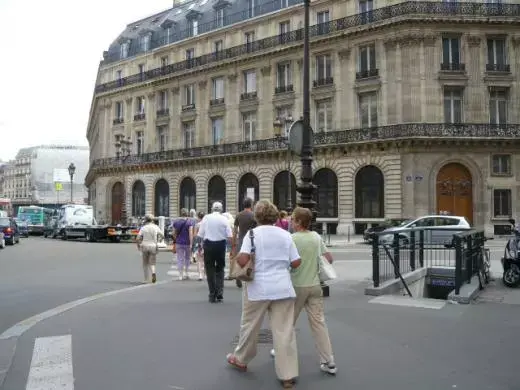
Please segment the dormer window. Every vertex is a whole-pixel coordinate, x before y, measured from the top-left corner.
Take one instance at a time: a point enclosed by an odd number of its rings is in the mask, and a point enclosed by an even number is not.
[[[230,4],[228,1],[224,0],[218,0],[213,7],[215,11],[215,28],[219,28],[224,26],[225,24],[226,13],[226,9]]]
[[[169,19],[166,19],[161,25],[161,26],[163,30],[163,44],[168,44],[173,42],[174,38],[175,24],[176,23]]]
[[[188,21],[188,36],[191,37],[195,36],[199,34],[198,25],[198,23],[201,13],[197,11],[191,10],[186,16],[186,17]]]
[[[151,46],[151,39],[152,33],[150,30],[144,29],[140,34],[140,44],[141,50],[145,52],[150,50]]]
[[[120,58],[123,59],[127,58],[129,53],[129,51],[130,41],[126,40],[128,41],[123,41],[120,45]]]

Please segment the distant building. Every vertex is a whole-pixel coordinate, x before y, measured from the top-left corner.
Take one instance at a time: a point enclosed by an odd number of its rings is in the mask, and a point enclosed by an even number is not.
[[[71,202],[71,189],[70,178],[66,177],[62,179],[60,184],[55,184],[56,171],[66,171],[70,163],[74,163],[76,168],[73,179],[73,202],[79,204],[87,203],[87,190],[84,184],[89,165],[89,152],[88,147],[79,146],[43,145],[20,149],[14,160],[10,161],[5,170],[3,196],[11,199],[15,211],[19,206],[28,205],[39,205],[47,207],[52,207]]]
[[[5,173],[7,169],[8,164],[5,162],[0,161],[0,198],[4,198],[6,197],[5,190]]]

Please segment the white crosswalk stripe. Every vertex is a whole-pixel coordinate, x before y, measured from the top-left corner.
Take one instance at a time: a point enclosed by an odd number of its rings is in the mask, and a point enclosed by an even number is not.
[[[73,390],[74,388],[71,335],[62,335],[64,336],[45,337],[35,339],[31,364],[26,387],[26,390],[52,390],[56,389],[65,390]]]

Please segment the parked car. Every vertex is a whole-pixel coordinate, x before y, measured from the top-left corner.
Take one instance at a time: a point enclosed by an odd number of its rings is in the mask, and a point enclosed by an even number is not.
[[[441,215],[424,216],[408,222],[400,226],[386,229],[379,236],[379,243],[389,245],[393,244],[395,234],[398,233],[399,241],[400,245],[409,245],[411,234],[413,228],[428,227],[432,227],[431,231],[425,233],[424,238],[425,243],[432,244],[438,244],[448,246],[453,246],[453,235],[465,230],[471,229],[470,225],[465,217]]]
[[[17,225],[21,236],[24,237],[29,237],[29,233],[28,222],[24,220],[21,220],[17,218],[14,218],[15,221]]]
[[[55,238],[53,239],[57,238],[59,232],[58,225],[58,217],[53,217],[49,219],[44,227],[44,229],[43,234],[45,238],[50,237]]]
[[[0,249],[4,249],[6,244],[5,245],[5,240],[4,236],[3,231],[0,231]]]
[[[3,233],[5,242],[8,245],[13,245],[20,242],[20,233],[17,225],[13,218],[6,217],[2,217],[0,220],[0,229]]]
[[[413,219],[407,218],[391,218],[386,220],[379,225],[370,227],[365,230],[363,235],[366,242],[371,243],[373,239],[377,236],[377,233],[381,232],[389,228],[393,227],[397,227],[402,225],[412,220]]]

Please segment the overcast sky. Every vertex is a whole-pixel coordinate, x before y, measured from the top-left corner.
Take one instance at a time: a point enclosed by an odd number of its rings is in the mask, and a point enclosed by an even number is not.
[[[0,0],[0,36],[2,40],[0,58],[0,160],[13,159],[19,148],[42,144],[75,144],[88,145],[85,134],[98,64],[102,57],[102,53],[123,30],[131,22],[171,7],[173,0],[91,0],[85,1],[63,0]]]

